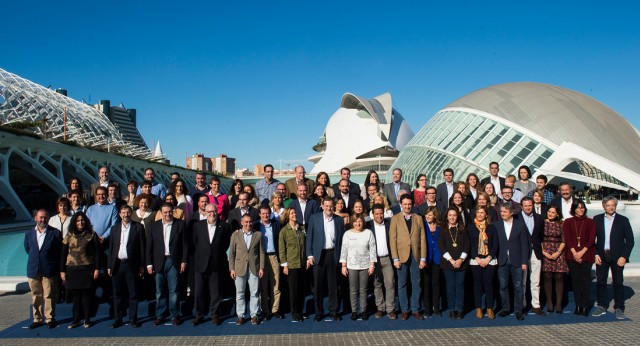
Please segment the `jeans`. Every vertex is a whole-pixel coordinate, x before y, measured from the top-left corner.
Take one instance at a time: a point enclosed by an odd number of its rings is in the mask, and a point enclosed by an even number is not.
[[[602,262],[600,265],[596,265],[597,291],[597,300],[599,307],[608,308],[609,302],[607,288],[607,283],[609,268],[611,269],[614,297],[614,309],[620,309],[624,311],[625,308],[624,301],[623,272],[624,268],[617,265],[617,258],[612,258],[610,254],[606,254],[601,257]]]
[[[258,289],[259,283],[259,279],[257,275],[252,274],[248,268],[244,276],[236,276],[235,280],[236,294],[236,311],[238,318],[245,318],[246,309],[245,300],[245,292],[247,281],[249,285],[250,297],[249,309],[250,309],[250,318],[257,317],[259,310],[259,293]]]
[[[449,309],[455,311],[463,311],[464,301],[464,288],[465,270],[460,270],[456,271],[447,269],[443,269],[443,271],[446,283],[447,293],[447,300]]]
[[[157,303],[156,310],[156,317],[160,319],[165,318],[168,309],[171,318],[178,317],[178,276],[179,274],[178,269],[170,258],[166,258],[165,261],[163,270],[155,272],[156,292],[156,299]]]
[[[402,263],[400,269],[397,270],[398,278],[398,292],[401,310],[404,314],[410,311],[415,312],[419,312],[421,292],[421,286],[420,269],[412,253],[410,253],[408,261],[404,263]],[[407,290],[407,284],[408,276],[410,276],[412,293],[411,296],[411,309],[409,305]]]
[[[393,312],[395,308],[395,274],[393,264],[389,255],[384,257],[378,257],[378,261],[375,265],[374,276],[374,290],[376,306],[378,311],[385,311],[389,313]]]
[[[523,306],[523,287],[522,282],[523,270],[519,266],[517,267],[511,264],[510,260],[507,260],[506,264],[498,266],[498,274],[500,286],[500,295],[503,310],[509,311],[510,307],[509,292],[508,288],[509,284],[509,275],[513,281],[514,291],[514,303],[515,311],[518,312],[522,310]]]
[[[425,313],[429,314],[433,312],[441,312],[440,295],[440,281],[441,271],[440,264],[433,263],[423,269],[423,302],[425,310]]]
[[[494,298],[493,283],[496,266],[494,265],[488,265],[484,268],[479,265],[471,265],[472,275],[473,273],[474,289],[474,302],[476,308],[482,308],[482,297],[483,291],[485,296],[485,308],[489,309],[493,309],[494,305]]]

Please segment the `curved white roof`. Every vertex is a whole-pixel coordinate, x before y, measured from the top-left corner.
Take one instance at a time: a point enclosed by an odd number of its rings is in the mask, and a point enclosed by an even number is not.
[[[0,99],[0,123],[5,124],[16,122],[46,122],[46,135],[41,129],[37,129],[39,135],[45,136],[50,139],[62,139],[66,130],[67,138],[81,145],[107,149],[136,157],[148,158],[151,154],[148,148],[133,144],[125,140],[113,123],[101,112],[87,104],[79,102],[0,68],[0,95],[4,100]]]
[[[371,99],[365,99],[350,93],[345,93],[342,98],[341,107],[330,117],[324,132],[324,138],[326,142],[326,147],[321,145],[320,154],[311,157],[316,164],[310,173],[323,171],[331,173],[339,170],[343,167],[354,168],[357,160],[364,160],[369,156],[377,156],[381,152],[397,152],[407,144],[414,134],[405,120],[392,106],[392,99],[390,94],[386,93]],[[389,158],[391,163],[395,158],[394,154]]]
[[[557,145],[567,142],[572,142],[590,151],[637,172],[640,171],[640,137],[637,130],[625,119],[613,110],[595,99],[575,91],[553,85],[530,82],[519,82],[496,85],[481,89],[466,95],[454,101],[444,108],[463,107],[486,112],[520,125]]]

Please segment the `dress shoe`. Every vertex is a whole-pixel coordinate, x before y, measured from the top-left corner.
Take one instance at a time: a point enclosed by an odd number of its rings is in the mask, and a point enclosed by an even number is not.
[[[462,311],[458,311],[456,319],[460,320],[464,318],[464,312]]]
[[[483,310],[480,308],[476,308],[476,316],[478,319],[482,319],[484,316]]]
[[[204,319],[202,316],[198,316],[192,321],[192,325],[195,326],[199,325],[199,324],[203,323]]]
[[[499,317],[505,317],[510,315],[509,311],[505,310],[501,310],[498,314]]]
[[[56,327],[57,326],[57,322],[54,320],[52,320],[46,323],[46,327],[49,329],[52,329]]]
[[[364,311],[361,315],[362,320],[366,320],[364,321],[368,320],[369,316],[369,313],[365,312]]]
[[[240,325],[244,324],[245,320],[244,318],[240,317],[236,320],[235,324],[239,326]]]
[[[259,320],[257,316],[253,316],[255,317],[252,317],[250,321],[252,325],[257,325],[259,324]]]
[[[524,320],[524,313],[521,311],[517,311],[515,315],[516,315],[516,319],[519,320]]]
[[[273,314],[269,313],[267,315],[266,313],[265,319],[268,321],[272,319],[274,317]]]
[[[221,324],[221,319],[220,321],[219,317],[215,316],[213,317],[212,318],[212,324],[215,326],[217,326]]]
[[[423,320],[424,318],[423,314],[420,312],[415,312],[413,313],[413,317],[414,317],[418,320]]]
[[[403,321],[408,319],[409,317],[409,313],[407,312],[402,312],[401,316],[401,320],[403,320]]]
[[[83,326],[85,328],[90,328],[92,326],[92,322],[89,320],[85,320]]]
[[[73,329],[79,327],[82,323],[79,321],[77,321],[72,323],[66,328],[70,329]]]
[[[303,322],[304,320],[304,319],[301,315],[297,314],[293,314],[292,316],[292,320],[296,322]]]
[[[156,318],[153,322],[154,326],[158,326],[164,323],[164,319],[160,318]]]
[[[581,308],[579,307],[575,307],[573,314],[576,315],[577,315],[581,314]]]
[[[322,313],[317,313],[314,318],[315,321],[317,322],[322,321],[324,316],[323,315]]]
[[[377,311],[376,311],[375,315],[374,315],[376,319],[379,318],[383,317],[384,313],[384,312],[379,310]]]
[[[173,317],[172,320],[172,324],[173,326],[177,326],[181,324],[181,321],[179,317]]]
[[[279,319],[283,319],[285,318],[284,315],[278,312],[274,312],[276,313],[273,313],[273,317]]]
[[[111,328],[115,329],[120,327],[123,326],[124,323],[123,323],[122,319],[116,319],[111,326]]]
[[[540,308],[532,308],[532,312],[539,316],[544,316],[542,317],[546,316],[546,313]]]
[[[589,316],[589,310],[587,308],[583,308],[582,311],[582,316],[587,317]]]
[[[357,319],[357,314],[356,312],[352,312],[351,316],[351,320],[356,321]]]
[[[129,322],[130,326],[133,328],[139,328],[140,326],[139,322],[135,321],[137,320],[133,320]]]
[[[392,311],[393,312],[389,312],[387,315],[389,319],[393,320],[397,319],[397,315],[396,313]]]
[[[29,329],[34,329],[39,327],[43,325],[43,322],[34,322],[29,325]]]
[[[332,317],[334,321],[341,321],[342,319],[342,317],[337,313],[332,313],[331,316]]]
[[[489,308],[487,310],[487,314],[488,318],[492,320],[495,319],[495,314],[493,309]]]

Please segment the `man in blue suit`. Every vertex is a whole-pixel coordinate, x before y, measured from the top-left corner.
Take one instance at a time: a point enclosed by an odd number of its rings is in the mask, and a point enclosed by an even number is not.
[[[524,315],[522,311],[523,306],[524,292],[522,283],[523,271],[527,271],[527,265],[529,258],[529,253],[528,230],[526,224],[521,220],[513,218],[514,210],[512,204],[508,203],[504,203],[500,205],[500,213],[501,219],[493,223],[497,230],[499,242],[498,265],[498,274],[500,286],[500,294],[502,305],[502,309],[497,315],[504,318],[510,314],[509,283],[509,275],[512,279],[514,288],[514,305],[516,318],[519,320],[524,320]]]
[[[608,273],[610,267],[612,276],[614,295],[614,303],[615,315],[617,319],[625,319],[624,311],[625,307],[624,302],[623,273],[625,264],[627,263],[634,245],[634,238],[632,229],[628,218],[622,215],[616,213],[617,201],[615,197],[609,196],[604,198],[602,202],[605,213],[594,216],[593,220],[596,224],[596,253],[595,257],[597,285],[597,305],[594,309],[592,316],[600,316],[606,313],[610,300],[608,299],[607,286]]]
[[[56,290],[59,273],[61,253],[62,238],[61,231],[48,225],[49,216],[47,210],[39,209],[35,217],[36,227],[32,230],[28,230],[25,234],[24,246],[28,255],[27,268],[28,283],[32,294],[33,316],[33,321],[29,328],[33,329],[43,325],[46,321],[47,328],[53,328],[56,326],[55,313],[57,294]]]
[[[325,197],[322,204],[322,212],[312,215],[307,226],[306,252],[308,256],[307,267],[313,266],[314,288],[314,300],[316,312],[315,321],[321,321],[324,316],[323,298],[326,286],[328,291],[329,305],[329,310],[331,317],[335,320],[342,320],[337,311],[338,307],[338,270],[342,238],[345,231],[343,219],[341,217],[334,215],[334,201],[329,197]]]
[[[297,218],[297,223],[300,225],[307,225],[312,215],[317,213],[321,211],[315,200],[308,199],[308,187],[304,183],[300,183],[297,187],[297,198],[290,203],[289,207],[293,208],[296,212]]]

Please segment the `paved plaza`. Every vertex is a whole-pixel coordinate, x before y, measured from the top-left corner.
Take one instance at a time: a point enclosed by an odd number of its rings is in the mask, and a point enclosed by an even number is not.
[[[36,344],[49,345],[184,345],[426,345],[571,345],[634,345],[640,340],[640,299],[634,294],[640,290],[640,277],[630,277],[625,282],[627,295],[626,310],[627,320],[611,322],[598,322],[600,318],[588,317],[588,323],[549,325],[527,325],[507,327],[452,328],[428,329],[428,322],[424,322],[427,329],[400,330],[373,332],[353,332],[285,334],[217,336],[186,336],[146,337],[142,335],[134,337],[42,338],[39,333],[46,334],[46,328],[32,330],[33,338],[7,339],[0,339],[1,345],[32,345]],[[0,303],[2,318],[0,318],[0,332],[21,322],[26,328],[29,315],[30,294],[26,293],[14,293],[6,292],[0,294]],[[186,329],[193,328],[188,320],[181,326],[175,328]],[[388,321],[402,329],[403,321]],[[465,319],[474,319],[473,314],[468,314]],[[453,326],[456,321],[450,321]],[[139,332],[145,332],[142,327]],[[304,321],[305,325],[311,321]]]

